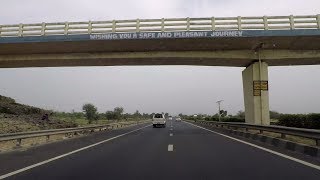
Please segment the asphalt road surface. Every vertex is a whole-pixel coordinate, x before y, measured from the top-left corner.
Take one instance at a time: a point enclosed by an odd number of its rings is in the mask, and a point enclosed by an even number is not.
[[[10,179],[60,179],[104,179],[139,180],[143,179],[152,180],[162,180],[181,179],[185,180],[212,179],[222,180],[227,179],[232,180],[236,179],[281,180],[287,179],[292,180],[320,180],[320,167],[310,165],[266,151],[195,126],[185,122],[167,121],[167,128],[154,128],[149,124],[140,125],[110,132],[102,132],[85,137],[46,145],[20,152],[13,152],[0,155],[0,176]]]

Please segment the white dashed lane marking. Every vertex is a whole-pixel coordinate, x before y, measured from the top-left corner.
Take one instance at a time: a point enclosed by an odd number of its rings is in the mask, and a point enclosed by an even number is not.
[[[169,144],[168,146],[168,150],[169,152],[173,151],[173,144]]]

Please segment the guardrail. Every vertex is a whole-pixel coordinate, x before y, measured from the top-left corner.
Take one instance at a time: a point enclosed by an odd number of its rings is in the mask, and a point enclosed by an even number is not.
[[[195,121],[202,124],[213,125],[217,127],[222,127],[222,128],[226,127],[228,129],[234,129],[236,130],[241,128],[246,130],[244,131],[253,130],[259,130],[260,135],[264,132],[271,132],[281,134],[281,138],[285,138],[287,136],[285,135],[290,135],[300,137],[311,139],[315,140],[317,146],[320,146],[320,130],[311,129],[297,128],[288,127],[271,125],[270,126],[260,125],[256,125],[241,123],[220,122],[208,121]]]
[[[49,141],[51,135],[67,134],[83,132],[93,132],[93,131],[98,129],[99,131],[116,128],[121,127],[128,125],[143,123],[148,122],[146,121],[137,121],[135,122],[125,122],[110,124],[100,125],[96,125],[84,127],[70,128],[56,129],[46,130],[34,131],[24,132],[14,133],[4,134],[0,134],[0,142],[16,140],[16,146],[21,146],[22,140],[25,139],[39,137],[46,136],[46,141]]]
[[[120,33],[127,32],[161,32],[184,31],[210,31],[233,30],[281,30],[304,29],[320,29],[320,15],[288,16],[272,16],[250,17],[218,17],[196,18],[173,18],[151,19],[118,20],[106,21],[69,22],[48,23],[24,24],[0,25],[0,37],[9,37],[36,36],[59,35],[86,34]]]

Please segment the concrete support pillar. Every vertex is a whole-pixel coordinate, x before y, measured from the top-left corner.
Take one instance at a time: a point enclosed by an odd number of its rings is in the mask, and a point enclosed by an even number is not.
[[[249,66],[242,72],[243,82],[244,102],[245,106],[245,119],[246,123],[260,125],[270,125],[269,104],[268,80],[268,64],[264,62],[258,63],[260,62],[255,62]]]

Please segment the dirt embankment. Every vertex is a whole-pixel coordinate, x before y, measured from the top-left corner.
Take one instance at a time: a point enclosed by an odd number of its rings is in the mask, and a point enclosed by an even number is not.
[[[77,125],[75,123],[63,121],[52,117],[53,112],[39,108],[21,104],[16,102],[14,99],[0,95],[0,133],[10,133],[26,131],[38,130],[58,128],[76,127]]]

